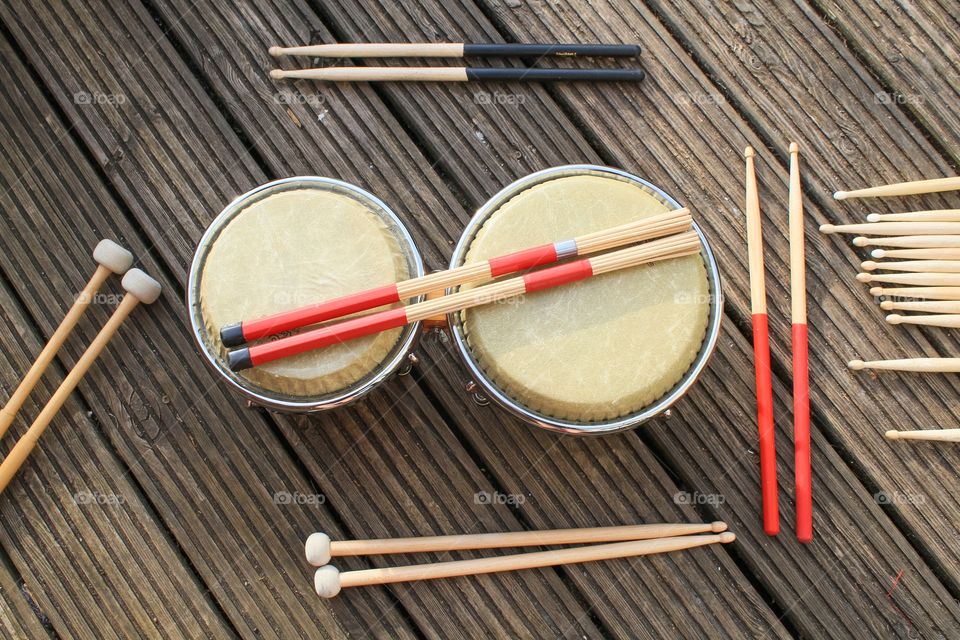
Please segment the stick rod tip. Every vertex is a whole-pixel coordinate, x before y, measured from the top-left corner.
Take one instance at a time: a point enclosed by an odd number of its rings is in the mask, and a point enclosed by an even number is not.
[[[834,199],[837,200],[843,200],[847,198],[847,192],[843,191],[836,191],[833,195]]]
[[[856,279],[861,282],[867,283],[872,281],[873,277],[870,273],[861,273],[856,274]]]
[[[269,47],[268,52],[270,56],[277,57],[283,55],[283,48],[279,46],[274,45],[274,46]]]
[[[899,431],[895,430],[889,430],[884,434],[886,439],[891,440],[895,440],[899,439]]]
[[[712,532],[716,533],[720,533],[726,531],[727,527],[727,523],[720,521],[716,521],[712,523],[711,528]]]
[[[286,72],[281,69],[272,69],[270,72],[270,77],[276,79],[282,79],[286,77]]]
[[[863,247],[868,246],[869,242],[868,238],[862,236],[858,236],[851,241],[853,245],[859,247]]]
[[[719,534],[719,542],[726,544],[735,541],[736,535],[732,532],[727,531]]]
[[[866,218],[868,222],[879,222],[881,219],[879,214],[868,214]]]
[[[824,224],[819,227],[819,229],[821,232],[826,234],[830,234],[834,232],[834,225],[830,224]]]
[[[884,258],[886,254],[885,250],[881,249],[875,249],[871,251],[871,257],[878,259]]]
[[[744,150],[744,156],[747,158],[753,158],[755,155],[755,151],[753,147],[751,146],[747,146]]]
[[[883,291],[882,287],[872,287],[869,291],[870,294],[875,297],[879,297],[879,296],[883,295]]]
[[[860,360],[852,360],[848,362],[848,368],[855,371],[863,370],[865,367],[864,361]]]
[[[874,261],[865,261],[861,263],[861,268],[867,271],[871,271],[877,269],[878,263]]]
[[[898,314],[890,314],[886,316],[886,321],[890,324],[894,325],[901,324],[903,316]]]
[[[893,310],[894,305],[893,301],[886,300],[881,302],[880,303],[880,308],[883,310]]]
[[[795,142],[791,142],[789,146],[789,153],[791,154],[795,154],[799,153],[799,147],[797,143]]]

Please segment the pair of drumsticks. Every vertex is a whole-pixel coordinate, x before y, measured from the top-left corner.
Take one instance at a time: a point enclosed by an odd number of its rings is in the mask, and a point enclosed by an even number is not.
[[[297,354],[411,324],[440,315],[452,313],[536,291],[563,285],[604,273],[697,253],[701,250],[699,236],[693,229],[690,211],[685,208],[648,217],[629,223],[567,240],[537,246],[487,260],[275,314],[222,327],[219,336],[226,347],[235,347],[251,341],[383,306],[413,299],[424,294],[512,274],[527,273],[482,286],[325,325],[290,336],[235,349],[227,355],[231,370],[238,371]],[[577,256],[589,255],[647,240],[622,249],[533,271],[529,270]]]
[[[65,378],[28,430],[19,440],[0,465],[0,493],[6,488],[52,420],[124,321],[138,304],[151,304],[159,297],[161,290],[160,284],[139,269],[130,269],[133,259],[132,253],[110,240],[104,239],[94,249],[93,258],[99,265],[13,394],[0,412],[0,438],[4,435],[18,414],[26,399],[99,291],[106,279],[112,274],[124,275],[120,284],[126,292],[115,311]]]
[[[315,590],[320,597],[333,598],[344,588],[483,574],[656,554],[689,549],[712,544],[733,542],[736,537],[722,521],[708,524],[656,524],[550,530],[387,539],[332,541],[324,532],[311,534],[305,544],[306,559],[311,565],[318,566],[314,579]],[[518,547],[562,545],[583,544],[588,546],[484,558],[342,572],[328,564],[333,557],[435,552]]]
[[[272,56],[304,56],[334,58],[433,57],[458,58],[478,56],[557,57],[597,56],[614,57],[634,57],[640,54],[639,45],[617,44],[480,44],[457,43],[346,43],[289,47],[271,46],[268,52]],[[295,70],[273,69],[269,74],[276,79],[288,78],[327,81],[407,81],[458,82],[488,80],[541,81],[639,81],[646,75],[642,69],[568,69],[522,68],[436,67],[327,67]]]
[[[801,542],[810,542],[813,536],[812,513],[812,491],[809,412],[808,353],[803,215],[803,208],[799,166],[799,146],[791,141],[789,148],[790,161],[788,207],[790,252],[793,379],[796,515],[796,535]],[[755,150],[748,146],[744,152],[746,164],[746,208],[748,255],[751,289],[751,307],[754,343],[761,474],[761,487],[764,531],[770,536],[779,533],[779,520],[773,406],[768,323],[765,288],[760,207],[754,163]]]

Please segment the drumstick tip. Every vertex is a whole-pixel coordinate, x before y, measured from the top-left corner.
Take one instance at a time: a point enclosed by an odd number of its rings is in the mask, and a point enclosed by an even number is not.
[[[286,77],[286,71],[281,69],[272,69],[269,74],[271,78],[278,79],[282,79]]]
[[[890,314],[886,316],[886,321],[890,324],[896,325],[902,323],[903,316],[898,314]]]
[[[869,240],[867,237],[860,236],[853,238],[852,242],[853,246],[862,247],[868,246]]]
[[[885,301],[887,300],[880,302],[880,308],[884,310],[892,310],[894,307],[894,302],[892,301]]]
[[[283,55],[283,48],[279,46],[274,45],[274,46],[269,47],[268,52],[272,57],[278,57]]]
[[[724,544],[730,543],[736,540],[736,535],[732,532],[727,531],[722,533],[718,536],[719,541]]]
[[[889,430],[884,434],[886,439],[891,440],[895,440],[899,439],[899,431],[895,430]]]
[[[856,275],[856,279],[861,282],[868,283],[873,280],[873,276],[869,273],[865,273],[861,272]]]
[[[859,371],[865,369],[865,362],[861,360],[852,360],[848,362],[848,368],[855,371]]]
[[[833,195],[834,199],[837,200],[842,200],[846,199],[848,195],[846,191],[836,191]]]
[[[878,267],[878,263],[871,261],[865,261],[861,263],[861,268],[866,271],[870,271],[874,270]]]
[[[789,146],[789,153],[792,154],[798,154],[799,150],[799,145],[795,142],[791,142]]]
[[[879,287],[872,287],[869,291],[870,294],[875,297],[879,297],[879,296],[883,295],[883,288],[878,286]]]
[[[872,251],[871,252],[871,257],[879,259],[885,257],[886,253],[885,250],[881,249],[876,249]]]
[[[868,222],[879,222],[881,218],[879,214],[868,214],[866,218]]]
[[[747,146],[744,150],[744,154],[745,158],[753,158],[755,155],[755,151],[753,147],[751,146]]]
[[[727,527],[727,523],[720,521],[714,521],[711,526],[711,531],[714,533],[720,533],[726,531]]]
[[[832,224],[824,224],[819,227],[820,231],[825,234],[829,234],[834,233],[835,226]]]

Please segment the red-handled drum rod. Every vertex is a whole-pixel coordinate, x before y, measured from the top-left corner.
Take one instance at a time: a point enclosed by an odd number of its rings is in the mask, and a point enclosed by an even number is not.
[[[221,330],[221,340],[226,347],[234,347],[261,338],[405,300],[424,294],[472,282],[489,279],[553,263],[570,257],[586,255],[628,244],[690,230],[691,217],[688,209],[682,208],[568,240],[537,246],[480,262],[384,286],[256,319],[224,326]]]
[[[683,233],[586,259],[577,260],[483,286],[400,308],[383,311],[325,326],[292,336],[231,351],[228,357],[230,369],[237,371],[260,365],[279,359],[420,321],[434,316],[447,314],[498,301],[522,294],[563,285],[595,275],[665,259],[694,254],[700,251],[699,235],[692,231]]]
[[[767,311],[764,276],[764,264],[759,200],[754,163],[754,148],[748,147],[744,151],[746,165],[745,182],[746,197],[745,202],[753,332],[756,384],[762,505],[764,531],[769,535],[776,535],[779,531],[778,495],[773,405]]]
[[[790,144],[789,213],[789,228],[792,316],[795,469],[796,513],[796,534],[801,542],[811,542],[813,537],[812,510],[812,491],[810,435],[808,366],[807,318],[806,313],[805,254],[803,209],[799,168],[799,148],[795,142]]]

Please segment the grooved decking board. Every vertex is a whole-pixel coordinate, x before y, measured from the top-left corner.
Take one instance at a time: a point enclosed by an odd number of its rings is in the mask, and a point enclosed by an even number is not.
[[[846,0],[816,0],[809,3],[836,26],[845,39],[847,46],[867,62],[871,70],[888,87],[875,93],[875,100],[882,103],[895,104],[918,121],[933,137],[952,161],[954,170],[943,175],[953,175],[960,160],[960,106],[955,98],[960,91],[960,73],[956,64],[960,55],[960,28],[955,5],[950,2],[901,3],[888,0],[870,3],[851,2]],[[924,173],[918,173],[908,167],[901,171],[870,176],[872,180],[897,181],[931,177]]]
[[[64,444],[64,434],[92,429],[90,419],[75,410],[72,430],[66,412],[57,418],[20,475],[4,494],[7,509],[30,508],[30,517],[19,524],[5,518],[3,543],[9,554],[29,544],[29,560],[18,567],[25,576],[32,563],[49,554],[44,581],[29,586],[61,635],[106,635],[134,629],[122,620],[131,613],[110,602],[139,592],[114,594],[96,575],[123,570],[133,584],[140,580],[146,603],[154,605],[150,592],[175,576],[186,561],[156,547],[152,558],[124,557],[112,538],[127,530],[122,522],[98,533],[104,540],[70,525],[64,503],[78,487],[70,476],[57,481],[49,469],[80,467],[93,488],[105,493],[123,493],[134,478],[155,510],[155,516],[179,546],[209,594],[180,585],[178,608],[165,614],[155,605],[156,625],[169,636],[226,635],[298,637],[342,637],[361,630],[385,637],[414,637],[410,623],[379,594],[368,591],[329,607],[314,607],[309,570],[302,557],[302,535],[320,522],[337,535],[344,535],[330,506],[283,505],[273,497],[277,491],[317,493],[264,420],[239,405],[201,365],[187,334],[179,286],[165,277],[144,241],[42,97],[22,66],[11,59],[5,67],[3,121],[18,134],[4,137],[10,164],[4,182],[6,232],[0,237],[3,271],[20,297],[36,304],[34,320],[48,336],[59,321],[63,300],[70,300],[87,275],[90,247],[107,234],[131,248],[145,270],[160,277],[166,292],[150,309],[138,309],[80,385],[80,394],[127,470],[114,472],[105,461],[97,474],[97,462],[110,454],[102,446],[91,453]],[[115,548],[116,556],[87,558],[70,545],[49,540],[41,525],[69,538],[82,533],[87,546]],[[229,620],[229,626],[192,622],[212,601]],[[107,308],[92,308],[77,334],[91,336],[106,317]],[[82,621],[56,619],[74,610],[73,597],[89,608]],[[26,359],[21,355],[17,365],[4,373],[4,386],[9,389]],[[66,363],[75,361],[82,347],[74,341],[64,349]],[[52,492],[60,506],[43,505],[37,495]],[[377,614],[377,628],[356,623],[371,617]],[[86,634],[72,622],[89,624]]]
[[[457,177],[461,190],[479,194],[490,193],[503,183],[481,188],[487,175],[497,168],[483,163],[493,157],[510,157],[510,147],[522,148],[536,143],[543,111],[528,117],[524,105],[541,95],[536,88],[527,89],[514,85],[489,84],[461,89],[435,85],[406,85],[386,86],[381,90],[402,113],[406,114],[446,174]],[[730,200],[741,198],[740,140],[733,143],[734,164],[729,174],[722,174],[722,180],[713,179],[693,153],[675,158],[670,149],[656,146],[656,134],[674,136],[676,114],[668,111],[673,93],[662,96],[663,89],[658,86],[659,95],[643,98],[619,87],[601,90],[593,86],[572,86],[556,89],[559,94],[588,94],[592,100],[584,98],[575,104],[586,126],[592,127],[592,137],[603,142],[603,155],[617,160],[625,167],[653,167],[657,183],[671,185],[675,177],[693,174],[701,183],[687,182],[680,192],[687,196],[682,200],[712,211],[730,210]],[[437,33],[470,41],[479,40],[491,30],[481,24],[476,26],[474,14],[434,6],[426,14],[431,20],[424,24],[421,12],[407,11],[394,5],[386,12],[363,11],[362,6],[325,3],[323,12],[338,25],[344,39],[361,41],[398,40],[425,40]],[[859,485],[846,468],[842,457],[826,454],[827,469],[818,483],[842,477],[849,493],[832,496],[825,490],[821,506],[827,514],[851,508],[861,518],[873,520],[876,527],[894,528],[873,500],[874,487]],[[746,280],[742,259],[743,231],[739,209],[734,211],[736,228],[732,229],[728,219],[711,218],[709,213],[702,215],[712,228],[712,238],[719,236],[727,282],[739,290],[739,301],[743,303]],[[904,537],[894,534],[890,538],[876,543],[881,552],[903,558],[924,575],[916,586],[919,590],[933,589],[939,602],[932,610],[940,616],[939,627],[947,630],[955,625],[956,610],[949,601],[949,596],[924,567],[922,561],[908,548]],[[521,34],[517,40],[639,40],[652,49],[648,57],[663,65],[672,65],[671,73],[685,73],[682,61],[672,60],[674,46],[659,44],[656,35],[618,33],[615,37],[603,32],[596,33],[581,31],[573,34],[559,30],[549,33]],[[491,120],[469,95],[478,90],[523,96],[528,100],[519,107],[504,106],[515,126],[502,132],[481,126]],[[811,561],[808,549],[790,549],[798,574],[813,573],[811,581],[824,572],[837,570],[835,559],[827,548]],[[822,630],[830,628],[832,622],[843,624],[841,607],[832,620],[818,620],[803,611],[804,602],[797,603],[790,597],[791,585],[780,583],[784,598],[795,618]],[[843,567],[849,574],[837,582],[848,581],[848,586],[859,584],[865,575],[874,570],[876,549],[862,549],[857,566]],[[884,594],[872,592],[865,607],[877,609],[891,626],[909,624],[896,609],[888,606]],[[704,134],[729,145],[730,131],[747,133],[748,126],[734,116],[726,115],[729,126],[722,133],[715,128]],[[748,375],[739,379],[740,385],[722,384],[723,392],[749,401],[752,393],[752,381]],[[583,151],[574,137],[557,158],[548,158],[548,165],[577,160]],[[689,478],[697,478],[701,484],[706,481],[698,466],[688,459],[680,458],[676,462]],[[864,544],[856,531],[842,530],[836,546],[851,545],[854,549]],[[552,129],[553,144],[563,144],[565,134],[574,127],[569,121],[560,121]],[[749,428],[752,423],[751,411],[739,413],[737,426],[745,428],[745,442],[749,447],[753,442]],[[542,166],[535,160],[516,157],[513,176]],[[684,436],[672,430],[664,435],[663,448],[676,448]],[[718,115],[712,111],[693,108],[691,118],[698,122]],[[785,536],[791,535],[792,515],[789,502],[784,503]],[[473,132],[459,129],[461,111],[469,111],[468,120],[475,125]],[[751,372],[749,352],[742,348],[743,360],[736,363],[738,371]],[[740,482],[745,486],[756,485],[755,471],[745,468]],[[541,19],[547,11],[530,11],[523,7],[504,9],[498,5],[502,11],[512,14],[534,13]],[[611,133],[604,126],[618,123],[618,117],[629,118],[631,125]],[[788,426],[781,436],[782,455],[791,453]],[[779,176],[776,201],[785,202],[784,178]],[[825,600],[840,600],[849,589],[838,586],[834,596],[824,595]],[[714,157],[705,165],[720,172],[724,164],[722,159]],[[484,146],[495,149],[486,154],[475,153],[476,140],[484,140]],[[773,260],[778,283],[785,280],[784,267]],[[879,570],[870,580],[879,585],[890,577]],[[941,515],[937,519],[946,533],[952,519]],[[604,103],[603,96],[609,92],[618,97],[615,104]],[[596,111],[605,109],[616,115],[605,118],[596,118]],[[768,567],[770,573],[783,572],[782,562]],[[789,364],[789,352],[781,350],[781,361]],[[759,516],[743,520],[757,528]],[[779,417],[779,424],[789,424],[789,414]],[[868,509],[861,504],[865,497],[874,504]],[[657,112],[657,106],[665,103],[668,113]],[[321,85],[316,91],[322,95],[330,89]],[[636,151],[624,146],[626,141],[633,141]],[[709,185],[712,191],[704,195],[702,183]],[[937,509],[932,498],[927,500],[927,507]],[[710,95],[707,84],[698,95]],[[652,112],[653,123],[645,121],[647,112]],[[863,307],[846,302],[846,308],[858,309]],[[695,81],[704,82],[703,77],[694,71]],[[785,337],[785,325],[780,323],[780,335]],[[303,29],[299,42],[310,36]],[[841,370],[833,373],[846,378],[848,374]],[[817,606],[810,604],[810,611],[821,612]],[[716,415],[708,414],[711,422],[718,422]],[[914,601],[921,607],[924,595]],[[793,463],[784,465],[788,475]],[[750,136],[754,146],[763,146]],[[905,506],[899,503],[893,508],[899,510]],[[641,173],[650,178],[649,169]],[[872,309],[860,312],[866,316]],[[798,593],[808,594],[802,587]],[[889,446],[881,441],[878,447]],[[755,493],[753,505],[759,500]],[[639,91],[646,92],[646,84]],[[703,143],[696,139],[691,144]]]
[[[5,638],[39,638],[48,637],[48,633],[41,623],[37,613],[31,606],[24,591],[26,588],[15,573],[8,556],[0,551],[0,630]]]

